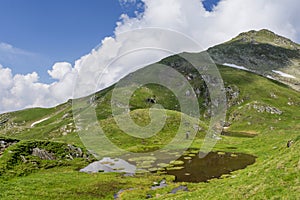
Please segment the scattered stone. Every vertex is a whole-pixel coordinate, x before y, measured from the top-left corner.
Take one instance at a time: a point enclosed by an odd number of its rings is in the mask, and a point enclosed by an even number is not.
[[[164,178],[161,182],[160,180],[160,183],[154,182],[151,188],[151,190],[154,190],[166,187],[167,185],[166,181]]]
[[[239,88],[235,85],[230,85],[225,88],[227,98],[227,102],[228,106],[229,107],[233,106],[237,104],[240,104],[240,102],[238,102],[239,95],[240,93]]]
[[[20,155],[21,159],[23,162],[23,163],[27,163],[27,159],[22,155]]]
[[[78,147],[76,147],[70,144],[68,144],[69,152],[70,150],[70,155],[71,157],[80,158],[84,156],[83,153],[82,149]]]
[[[293,140],[289,140],[287,143],[287,146],[288,148],[292,146],[293,142]]]
[[[149,97],[151,98],[147,98],[146,101],[149,103],[156,104],[156,98],[154,97]]]
[[[19,141],[12,141],[0,140],[0,155],[2,155],[5,150],[10,146],[15,144]]]
[[[175,194],[179,191],[188,191],[188,190],[187,186],[180,186],[178,187],[177,187],[173,189],[172,189],[170,193],[173,194]]]
[[[271,98],[275,98],[276,100],[277,96],[275,93],[271,92],[270,94]]]
[[[265,105],[254,104],[253,107],[256,111],[261,113],[266,112],[272,114],[274,114],[281,115],[283,112],[277,108]]]

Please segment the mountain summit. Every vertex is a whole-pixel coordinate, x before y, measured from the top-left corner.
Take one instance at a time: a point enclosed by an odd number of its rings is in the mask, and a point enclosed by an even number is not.
[[[297,90],[300,90],[300,45],[284,37],[278,35],[266,29],[263,29],[259,31],[251,31],[242,33],[228,42],[209,48],[208,52],[214,61],[219,64],[226,64],[242,66],[256,73],[263,75],[263,76],[277,80],[286,84]]]
[[[263,30],[256,31],[254,30],[247,32],[242,33],[237,36],[227,43],[232,43],[237,41],[241,43],[263,44],[267,44],[275,46],[293,50],[298,50],[300,49],[300,45],[294,42],[289,39],[276,34],[275,33],[271,31],[266,29],[261,29]]]

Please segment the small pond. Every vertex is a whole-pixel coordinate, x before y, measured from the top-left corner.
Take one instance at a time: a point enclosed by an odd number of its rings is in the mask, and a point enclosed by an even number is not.
[[[159,156],[135,157],[131,155],[123,156],[120,158],[111,158],[107,157],[95,162],[80,170],[82,172],[92,173],[99,172],[117,172],[130,174],[147,173],[151,172],[154,173],[160,173],[174,175],[176,182],[207,182],[209,179],[218,178],[225,174],[230,174],[230,172],[237,170],[242,169],[255,162],[256,157],[248,154],[224,152],[210,152],[204,157],[198,149],[190,149],[181,154],[175,150],[160,152]],[[170,162],[172,157],[176,158]]]
[[[203,158],[199,158],[199,156],[194,156],[190,158],[183,156],[178,159],[184,162],[181,169],[176,169],[166,170],[167,174],[176,176],[175,182],[205,182],[210,179],[215,178],[219,178],[224,174],[228,174],[233,171],[245,168],[249,165],[254,164],[256,157],[251,155],[239,153],[217,152],[211,152]]]

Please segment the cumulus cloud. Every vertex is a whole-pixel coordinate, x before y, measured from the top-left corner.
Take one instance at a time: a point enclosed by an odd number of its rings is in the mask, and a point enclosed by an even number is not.
[[[58,62],[53,65],[52,70],[48,70],[48,73],[53,79],[62,80],[66,74],[70,73],[72,70],[72,65],[70,63],[64,62]]]
[[[19,74],[13,75],[11,69],[3,67],[4,66],[0,65],[0,112],[12,111],[25,108],[34,107],[50,107],[63,102],[67,99],[72,97],[72,93],[73,85],[76,75],[74,73],[68,72],[68,75],[64,76],[64,78],[59,77],[59,81],[51,84],[44,84],[39,82],[39,77],[37,73],[33,72],[25,75]]]
[[[170,54],[185,51],[200,51],[214,45],[230,39],[241,32],[266,28],[299,42],[300,38],[300,26],[298,10],[300,6],[300,1],[296,0],[223,0],[210,12],[205,10],[200,0],[165,0],[161,1],[147,0],[142,0],[144,7],[144,13],[136,13],[136,17],[130,17],[125,14],[121,15],[114,32],[114,36],[104,38],[99,46],[76,61],[73,67],[68,63],[56,63],[47,73],[56,81],[51,84],[42,84],[38,82],[38,75],[35,73],[13,76],[11,70],[7,68],[0,67],[0,79],[1,104],[0,111],[18,109],[31,106],[50,106],[63,102],[72,97],[72,89],[75,85],[79,92],[74,97],[85,95],[108,86],[127,74],[145,65],[156,61]],[[171,34],[172,30],[181,33],[191,38],[203,47],[196,46],[191,42],[182,42],[190,40],[181,39],[180,34]],[[136,0],[119,0],[123,4],[134,4]],[[2,44],[2,49],[11,47]],[[167,31],[157,31],[159,27]],[[146,29],[150,27],[156,27],[156,29]]]

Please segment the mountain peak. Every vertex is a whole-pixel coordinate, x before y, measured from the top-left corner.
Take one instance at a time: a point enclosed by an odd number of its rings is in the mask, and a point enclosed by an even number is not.
[[[282,47],[287,49],[296,50],[300,49],[300,45],[294,42],[289,39],[276,34],[273,32],[269,30],[265,29],[258,30],[260,31],[253,30],[239,34],[238,36],[232,39],[229,43],[236,42],[242,43],[261,44],[270,44],[270,45]]]
[[[288,85],[297,90],[300,91],[300,45],[284,37],[278,35],[266,29],[264,29],[257,31],[253,30],[239,34],[238,36],[229,41],[219,45],[209,48],[208,52],[214,61],[219,64],[229,63],[246,68],[251,71],[267,77],[270,77]]]

